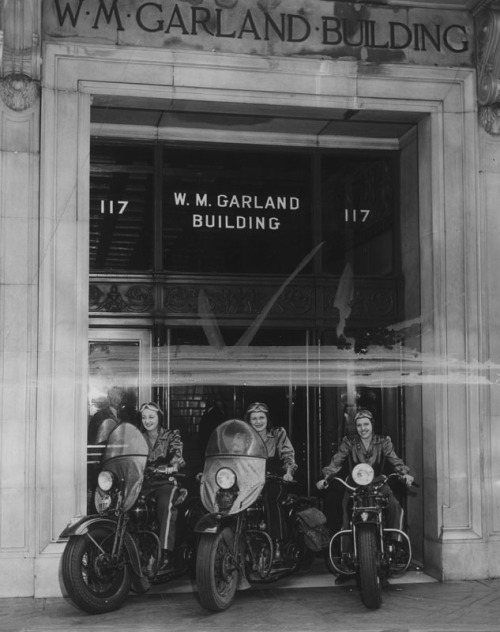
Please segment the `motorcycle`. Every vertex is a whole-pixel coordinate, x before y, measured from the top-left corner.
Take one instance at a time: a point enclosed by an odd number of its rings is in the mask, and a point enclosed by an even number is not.
[[[148,475],[160,481],[164,480],[175,486],[174,505],[178,508],[177,535],[172,567],[166,572],[160,572],[161,548],[155,499],[140,493],[147,467],[148,446],[142,433],[133,424],[121,423],[110,432],[101,460],[94,497],[94,504],[97,514],[74,517],[60,535],[69,539],[63,553],[61,564],[62,578],[66,591],[73,602],[83,610],[93,614],[113,611],[122,605],[131,589],[137,593],[144,593],[154,584],[166,582],[194,567],[196,540],[194,527],[200,516],[204,513],[198,498],[187,498],[188,492],[179,482],[184,475],[176,473],[167,475],[154,467],[148,468]]]
[[[340,529],[331,539],[328,550],[328,563],[330,568],[342,578],[355,577],[359,586],[363,603],[368,609],[378,609],[382,602],[382,587],[389,578],[404,573],[411,563],[412,552],[410,539],[403,530],[385,527],[385,509],[388,504],[388,496],[382,487],[393,477],[402,478],[397,473],[375,477],[373,468],[368,464],[363,463],[355,466],[351,474],[355,487],[338,477],[331,479],[338,481],[349,491],[351,507],[350,512],[350,529]]]
[[[211,611],[222,611],[230,606],[237,590],[249,588],[252,582],[271,582],[301,569],[307,569],[322,546],[327,546],[329,537],[324,524],[326,518],[315,506],[315,498],[297,496],[287,491],[293,483],[276,476],[266,476],[267,448],[259,435],[249,424],[233,418],[221,424],[213,432],[207,445],[205,463],[200,486],[201,501],[208,512],[197,524],[195,530],[200,536],[196,562],[196,578],[199,598],[202,606]],[[269,533],[264,486],[267,481],[279,486],[278,505],[284,528],[285,539],[277,546]],[[326,532],[326,540],[322,543],[317,540],[322,538]]]

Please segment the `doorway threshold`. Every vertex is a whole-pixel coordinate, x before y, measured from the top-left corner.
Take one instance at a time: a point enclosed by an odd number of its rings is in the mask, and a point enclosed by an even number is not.
[[[328,571],[323,560],[317,559],[309,571],[295,574],[270,583],[253,583],[249,589],[265,590],[268,588],[273,590],[286,589],[319,588],[342,588],[356,585],[354,578],[340,585],[335,584],[335,576]],[[184,577],[170,582],[166,584],[154,586],[148,594],[174,594],[197,592],[196,583],[191,579]],[[439,581],[420,570],[411,569],[399,577],[394,577],[389,580],[389,584],[393,586],[404,584],[431,583]]]

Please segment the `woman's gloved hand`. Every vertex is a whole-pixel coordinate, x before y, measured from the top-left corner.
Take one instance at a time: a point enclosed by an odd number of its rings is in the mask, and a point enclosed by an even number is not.
[[[178,472],[178,468],[177,465],[170,466],[162,465],[157,468],[158,472],[160,472],[169,475],[167,474],[172,474]]]
[[[414,481],[414,477],[408,474],[407,474],[402,477],[407,487],[411,487]]]
[[[327,480],[326,479],[322,479],[318,481],[317,480],[316,486],[318,490],[326,489],[328,486],[329,485]]]

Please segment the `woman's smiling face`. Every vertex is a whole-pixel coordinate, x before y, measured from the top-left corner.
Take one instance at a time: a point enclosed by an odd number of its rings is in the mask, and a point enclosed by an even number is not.
[[[265,430],[267,426],[267,415],[263,412],[254,412],[250,414],[249,421],[253,428],[259,432],[261,432]]]
[[[159,422],[158,412],[146,408],[141,414],[142,423],[145,428],[147,432],[152,432],[158,428]]]
[[[373,429],[371,421],[368,417],[359,417],[356,421],[356,429],[359,435],[362,439],[369,440],[373,433]]]

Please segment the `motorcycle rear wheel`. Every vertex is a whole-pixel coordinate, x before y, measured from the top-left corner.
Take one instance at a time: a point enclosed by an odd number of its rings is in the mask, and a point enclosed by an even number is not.
[[[215,535],[207,534],[202,534],[199,541],[196,563],[196,578],[199,598],[202,606],[208,610],[215,612],[223,611],[231,605],[236,591],[238,580],[238,572],[231,551],[235,535],[231,527],[225,527],[221,532]]]
[[[359,568],[359,581],[362,601],[367,608],[374,609],[379,608],[382,602],[382,588],[377,566],[378,553],[375,529],[373,525],[357,525],[357,553]]]
[[[90,527],[86,535],[71,537],[66,546],[62,558],[62,579],[69,596],[75,604],[83,610],[92,614],[106,613],[118,609],[124,602],[129,592],[131,585],[131,574],[128,564],[117,566],[110,563],[108,555],[111,551],[114,538],[114,532],[99,526]]]

